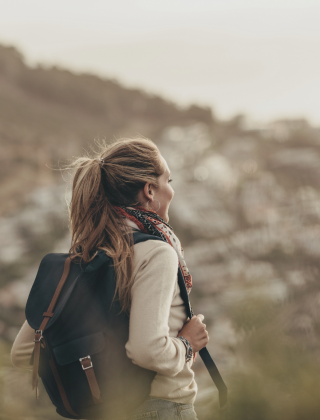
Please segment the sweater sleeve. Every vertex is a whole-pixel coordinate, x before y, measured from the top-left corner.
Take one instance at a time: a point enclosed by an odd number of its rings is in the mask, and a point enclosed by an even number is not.
[[[135,277],[132,289],[132,300],[130,314],[129,339],[126,345],[127,356],[131,359],[133,363],[166,376],[175,376],[184,368],[186,351],[184,344],[178,338],[169,336],[168,320],[177,280],[178,262],[177,254],[171,246],[165,243],[153,241],[156,245],[148,252]]]
[[[20,330],[13,344],[10,355],[12,364],[16,367],[28,369],[32,369],[32,365],[30,365],[30,361],[34,347],[34,329],[32,329],[26,321],[25,321]]]

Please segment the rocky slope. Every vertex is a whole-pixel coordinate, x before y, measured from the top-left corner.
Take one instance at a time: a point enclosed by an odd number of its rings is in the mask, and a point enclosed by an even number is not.
[[[170,222],[184,245],[186,260],[193,277],[194,285],[191,298],[195,312],[205,314],[210,337],[208,347],[225,378],[230,389],[230,406],[226,416],[231,419],[288,420],[317,419],[320,411],[318,379],[319,375],[320,293],[319,273],[320,239],[320,131],[303,120],[278,121],[261,127],[250,127],[245,118],[239,116],[229,121],[214,121],[204,109],[180,111],[173,105],[157,99],[169,113],[155,111],[154,118],[142,105],[129,122],[125,117],[131,112],[117,105],[122,88],[114,82],[103,82],[89,76],[94,86],[112,86],[116,93],[110,96],[109,108],[122,115],[116,124],[110,116],[108,128],[120,134],[139,126],[141,134],[150,135],[157,143],[171,170],[175,195],[170,208]],[[23,110],[30,91],[15,81],[0,92],[1,105],[9,117],[0,119],[0,126],[7,134],[0,134],[3,156],[8,156],[8,166],[2,182],[6,190],[11,181],[25,198],[21,201],[13,199],[12,210],[0,219],[1,244],[0,249],[1,280],[0,287],[0,333],[3,347],[2,392],[0,399],[8,418],[57,418],[43,392],[37,407],[27,386],[28,376],[10,367],[8,349],[24,318],[23,310],[41,255],[53,250],[62,252],[68,249],[67,212],[65,201],[65,185],[44,166],[48,155],[54,165],[67,149],[72,153],[81,153],[81,148],[94,134],[103,120],[106,104],[90,102],[94,89],[85,83],[87,76],[74,76],[56,69],[27,69],[34,79],[32,99],[37,106],[30,114]],[[200,419],[208,419],[218,415],[216,392],[198,357],[195,365],[199,386],[197,409]],[[2,98],[15,89],[19,114],[12,112],[17,108]],[[64,89],[58,90],[57,80],[64,80],[67,86],[66,103],[61,103]],[[21,381],[21,407],[15,404],[15,389]],[[42,97],[37,91],[42,82],[50,90]],[[40,120],[45,123],[42,136],[35,128]],[[15,115],[25,115],[25,121],[20,120],[15,132]],[[74,116],[64,118],[65,109],[73,108]],[[136,97],[148,101],[148,95],[135,91]],[[5,145],[10,132],[17,139]],[[38,153],[37,169],[25,169],[33,166]],[[19,129],[30,137],[19,137]],[[25,187],[25,177],[29,176],[29,188]],[[99,118],[97,109],[104,110]]]

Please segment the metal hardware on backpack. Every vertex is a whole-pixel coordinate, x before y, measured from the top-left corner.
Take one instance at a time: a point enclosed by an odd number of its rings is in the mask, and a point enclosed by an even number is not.
[[[30,326],[35,329],[35,344],[33,356],[30,362],[33,366],[32,388],[37,388],[38,373],[46,390],[59,415],[68,418],[80,418],[84,419],[124,417],[143,402],[149,395],[152,381],[157,373],[136,365],[127,357],[125,347],[129,333],[129,318],[121,309],[119,301],[113,298],[116,284],[112,259],[101,250],[90,264],[72,262],[68,254],[48,254],[42,260],[34,283],[30,292],[26,307],[26,317]],[[219,389],[221,406],[226,403],[227,389],[219,373],[206,348],[199,352],[207,367],[212,378]],[[182,298],[186,304],[188,317],[192,316],[188,296],[182,274],[179,269],[178,280]],[[154,236],[138,232],[134,234],[134,244],[148,240],[163,240]]]

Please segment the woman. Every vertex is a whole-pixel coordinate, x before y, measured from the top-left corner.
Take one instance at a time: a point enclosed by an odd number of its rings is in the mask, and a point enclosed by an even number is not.
[[[191,367],[194,357],[190,357],[190,349],[193,355],[207,344],[209,340],[202,314],[187,320],[185,307],[181,298],[177,277],[178,266],[182,269],[188,293],[192,286],[192,279],[185,264],[180,243],[169,225],[169,207],[175,193],[171,186],[170,171],[166,162],[153,142],[146,139],[121,139],[103,148],[96,158],[80,158],[72,165],[76,170],[73,182],[70,210],[70,221],[72,241],[70,252],[72,258],[80,257],[86,262],[92,261],[97,250],[104,250],[114,260],[117,283],[117,292],[123,310],[130,314],[129,338],[125,346],[127,354],[133,363],[157,373],[152,383],[149,398],[132,413],[133,418],[158,418],[162,420],[182,419],[197,419],[193,406],[196,397],[197,387]],[[28,368],[34,344],[34,330],[25,322],[14,343],[11,354],[12,362],[15,366]],[[132,234],[136,229],[163,238],[167,242],[150,240],[131,246]]]

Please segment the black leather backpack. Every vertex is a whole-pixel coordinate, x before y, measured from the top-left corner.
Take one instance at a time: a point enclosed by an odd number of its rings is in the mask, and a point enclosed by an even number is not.
[[[38,373],[58,414],[67,418],[98,419],[109,419],[123,418],[139,405],[149,396],[151,384],[156,373],[133,364],[126,354],[125,347],[129,333],[129,318],[122,310],[117,300],[112,301],[115,291],[115,278],[112,260],[102,251],[88,264],[72,262],[68,254],[48,254],[42,260],[34,283],[30,292],[26,307],[26,317],[30,326],[35,329],[35,348],[30,362],[33,366],[33,388],[37,387]],[[219,390],[220,406],[225,405],[227,398],[227,389],[219,373],[206,348],[199,352]],[[181,294],[187,309],[187,315],[191,317],[192,313],[182,273],[179,268],[178,278]],[[139,232],[134,232],[134,244],[148,240],[163,240],[157,237]]]

